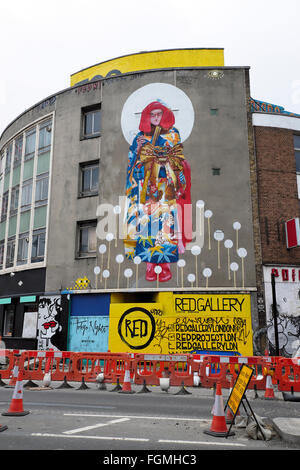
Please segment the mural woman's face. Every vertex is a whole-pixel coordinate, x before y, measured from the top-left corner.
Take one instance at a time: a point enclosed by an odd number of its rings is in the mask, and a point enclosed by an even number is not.
[[[159,125],[163,114],[163,111],[159,109],[154,109],[150,114],[150,121],[152,125],[157,126]]]

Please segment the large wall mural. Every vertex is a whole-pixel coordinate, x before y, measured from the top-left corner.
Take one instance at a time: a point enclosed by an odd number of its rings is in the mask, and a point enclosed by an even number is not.
[[[127,166],[123,181],[119,181],[119,192],[124,187],[124,194],[119,195],[119,204],[113,206],[108,203],[98,205],[97,213],[98,221],[96,230],[99,243],[98,262],[94,269],[95,279],[92,285],[98,289],[138,289],[183,288],[188,289],[216,287],[244,288],[255,286],[252,232],[245,223],[249,208],[245,196],[250,197],[250,185],[243,185],[238,195],[240,199],[231,196],[231,192],[227,186],[224,190],[229,201],[226,205],[222,204],[224,193],[220,192],[220,199],[210,207],[209,201],[212,188],[202,190],[201,180],[206,176],[200,169],[198,148],[187,147],[195,126],[195,109],[191,100],[184,91],[173,85],[158,82],[148,84],[137,89],[126,98],[121,112],[120,127],[128,147]],[[249,179],[248,154],[245,163]],[[192,184],[193,177],[197,184]],[[245,145],[248,153],[247,139]]]
[[[134,105],[137,113],[142,105],[143,109],[140,116],[139,131],[133,140],[129,150],[126,186],[126,220],[125,251],[127,258],[133,259],[138,255],[143,262],[147,262],[146,281],[155,281],[158,273],[160,282],[167,282],[173,277],[169,265],[178,261],[179,254],[184,252],[186,244],[192,240],[192,234],[191,213],[186,214],[191,208],[191,168],[184,155],[182,140],[180,133],[176,126],[175,117],[171,104],[175,109],[178,93],[190,111],[189,119],[185,123],[185,131],[190,131],[192,127],[194,116],[192,104],[186,95],[175,87],[164,84],[151,84],[138,91],[138,96],[130,96],[123,110],[123,128],[126,132],[128,122],[126,116]],[[168,106],[157,100],[151,101],[150,95],[157,96],[169,96]],[[178,119],[180,122],[180,111],[178,110]],[[150,99],[150,103],[143,107],[146,102]]]

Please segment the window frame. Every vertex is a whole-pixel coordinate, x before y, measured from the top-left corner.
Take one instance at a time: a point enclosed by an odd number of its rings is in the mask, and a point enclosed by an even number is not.
[[[35,199],[34,204],[35,202],[35,207],[39,207],[45,205],[47,205],[48,201],[49,189],[49,172],[36,176],[35,195]],[[40,198],[38,199],[37,200],[38,191],[42,193]],[[45,185],[46,183],[46,187],[44,187]]]
[[[37,129],[35,125],[34,127],[26,131],[25,136],[25,141],[24,158],[24,162],[34,158],[37,140]],[[34,149],[29,152],[27,152],[27,141],[29,136],[29,138],[34,135]]]
[[[29,251],[29,232],[27,232],[19,234],[18,241],[17,263],[17,265],[21,265],[26,264],[28,263]],[[27,251],[27,256],[25,257],[23,257],[24,245],[24,240],[26,244],[27,242],[27,247],[25,251]],[[20,247],[22,250],[22,257],[20,257]]]
[[[39,155],[47,152],[50,151],[51,147],[52,135],[52,128],[53,124],[52,119],[52,118],[39,124],[39,128],[38,149],[38,153]],[[50,142],[46,143],[46,146],[45,143],[46,139],[43,137],[44,142],[42,143],[45,145],[41,145],[41,139],[44,134],[44,131],[48,133]],[[50,130],[47,129],[50,128]]]
[[[7,241],[6,249],[5,268],[9,268],[14,266],[14,262],[16,250],[16,237],[14,234],[14,236],[9,238]]]
[[[95,161],[83,162],[85,163],[80,163],[79,168],[79,197],[84,197],[95,196],[99,194],[99,160],[93,160]],[[90,176],[90,187],[88,190],[84,190],[84,175],[85,171],[90,171],[88,170],[92,170]],[[92,184],[93,175],[92,174],[93,169],[97,169],[98,171],[97,181],[97,185],[96,189],[93,189]]]
[[[97,249],[97,238],[96,234],[97,220],[95,219],[93,220],[83,221],[77,222],[76,251],[76,258],[80,259],[85,258],[91,258],[96,257]],[[82,231],[86,229],[88,229],[88,250],[84,251],[82,248],[81,242],[82,238]],[[90,238],[89,233],[89,229],[94,229],[94,239],[95,247],[94,251],[89,249]]]
[[[96,104],[98,105],[89,106],[91,107],[82,108],[82,114],[81,133],[81,139],[86,140],[84,139],[89,139],[102,136],[101,135],[101,104]],[[93,115],[93,119],[92,130],[90,133],[86,131],[86,118],[91,115]],[[99,113],[99,129],[100,130],[94,131],[94,125],[95,121],[94,117],[95,113]]]
[[[33,231],[32,236],[32,242],[30,258],[30,262],[33,263],[43,262],[45,258],[46,238],[46,228],[41,228],[43,229],[38,229]],[[37,255],[33,257],[34,241],[34,237],[37,237],[37,249],[36,247]],[[40,241],[42,238],[44,239],[43,244],[43,254],[39,256]]]
[[[7,337],[12,337],[14,336],[15,326],[15,319],[16,309],[14,304],[8,304],[3,307],[5,307],[3,311],[3,326],[2,335],[4,338]],[[10,328],[9,327],[10,334],[6,334],[6,326],[8,314],[11,316],[9,323],[11,323]]]

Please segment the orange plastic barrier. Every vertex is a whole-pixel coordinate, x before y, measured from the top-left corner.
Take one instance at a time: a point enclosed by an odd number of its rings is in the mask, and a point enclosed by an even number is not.
[[[130,376],[134,384],[159,385],[161,377],[170,377],[170,386],[177,386],[183,383],[187,386],[194,386],[194,375],[199,375],[201,387],[213,387],[216,382],[220,382],[222,388],[231,388],[232,378],[235,382],[243,363],[253,368],[253,374],[248,389],[265,390],[267,375],[271,376],[273,384],[278,384],[278,389],[284,391],[300,391],[300,358],[290,358],[262,356],[236,356],[181,354],[142,354],[99,352],[44,351],[12,350],[2,349],[0,353],[0,375],[2,379],[11,379],[16,361],[16,355],[20,355],[19,366],[23,371],[23,379],[43,380],[45,373],[49,371],[52,381],[62,381],[66,376],[66,380],[82,382],[83,377],[86,382],[95,382],[99,373],[103,373],[105,382],[110,383],[123,382],[125,373],[126,361],[130,364]]]
[[[216,382],[220,382],[223,389],[224,388],[231,388],[231,382],[232,376],[235,381],[243,364],[249,365],[254,370],[248,388],[251,389],[264,390],[266,385],[266,375],[264,375],[263,370],[268,367],[272,367],[273,363],[271,358],[267,357],[255,356],[243,357],[245,356],[217,356],[210,355],[206,356],[203,356],[200,365],[200,378],[201,386],[206,387],[213,387]]]
[[[118,378],[121,382],[124,378],[125,370],[125,362],[131,360],[131,356],[126,353],[98,353],[78,352],[73,354],[73,381],[81,381],[83,377],[86,382],[95,381],[98,374],[103,372],[104,376],[104,381],[108,383],[117,382]]]
[[[159,385],[162,377],[170,378],[170,385],[173,386],[181,385],[183,381],[185,386],[193,386],[193,361],[191,355],[180,355],[174,354],[168,355],[146,354],[135,354],[133,362],[134,378],[134,383],[139,384],[147,383],[147,385]]]
[[[20,368],[23,368],[23,374],[24,380],[43,380],[45,372],[47,368],[51,375],[51,380],[56,381],[63,380],[65,376],[69,380],[73,380],[72,359],[74,353],[66,351],[67,352],[55,351],[32,351],[26,350],[21,353]],[[51,361],[49,364],[49,358]]]
[[[0,375],[2,379],[6,379],[11,378],[16,360],[15,356],[16,354],[20,354],[20,350],[15,350],[4,349],[0,350]]]
[[[293,390],[295,392],[300,392],[300,357],[296,358],[278,358],[275,370],[274,378],[277,382],[278,390],[283,391],[289,391]]]

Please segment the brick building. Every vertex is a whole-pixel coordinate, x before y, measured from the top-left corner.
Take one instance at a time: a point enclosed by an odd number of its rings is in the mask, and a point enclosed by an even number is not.
[[[275,291],[278,316],[278,333],[279,347],[281,354],[290,356],[295,354],[299,347],[300,317],[300,247],[287,248],[286,222],[293,219],[297,222],[299,215],[299,180],[300,116],[286,112],[281,108],[252,101],[254,142],[256,159],[258,205],[260,227],[261,245],[262,274],[258,282],[258,298],[260,305],[260,316],[266,318],[266,326],[270,352],[274,352],[275,343],[274,330],[274,323],[272,311],[273,299],[271,280],[271,273],[275,273],[276,285]],[[261,322],[262,327],[258,333],[266,333]],[[262,292],[266,298],[262,302]]]

